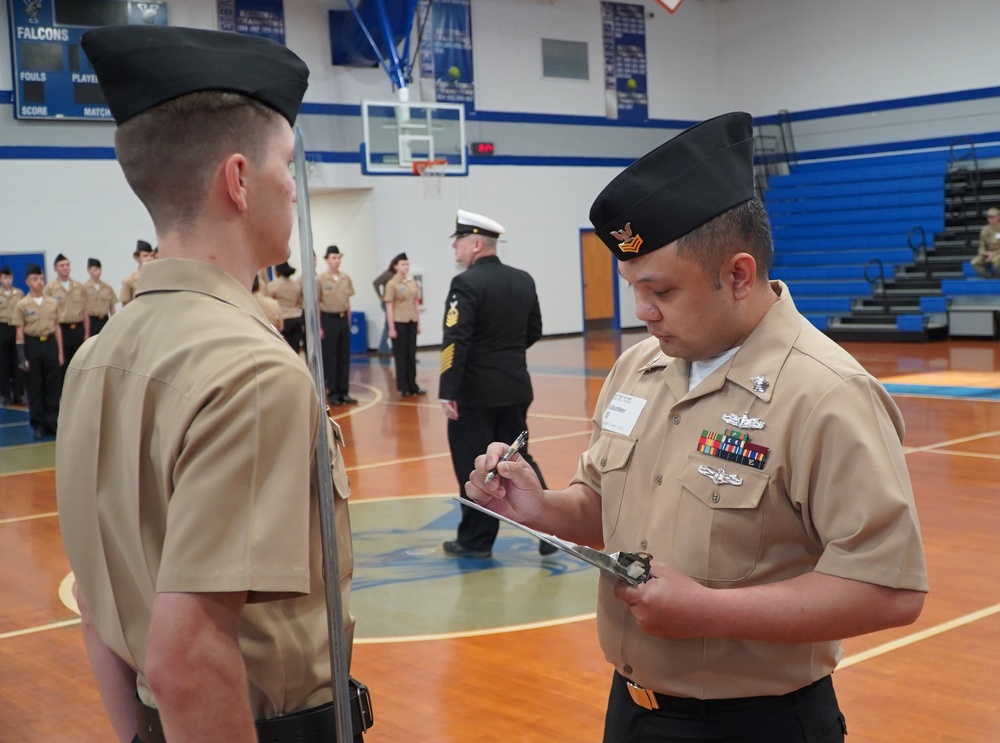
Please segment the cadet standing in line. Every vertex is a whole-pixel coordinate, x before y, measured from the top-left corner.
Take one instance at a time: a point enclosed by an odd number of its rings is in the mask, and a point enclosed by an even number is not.
[[[133,257],[137,264],[137,268],[123,280],[120,295],[120,299],[123,307],[133,300],[136,286],[143,265],[154,259],[155,256],[153,248],[148,242],[142,240],[138,240],[135,249],[133,253]]]
[[[395,367],[397,389],[403,398],[427,393],[416,384],[416,338],[420,331],[420,322],[418,300],[418,288],[415,281],[409,275],[409,261],[405,253],[400,253],[392,261],[394,276],[386,285],[384,297],[389,333],[392,342]]]
[[[493,441],[514,441],[527,427],[527,410],[534,397],[526,360],[526,350],[542,336],[542,319],[534,282],[527,272],[502,264],[496,254],[497,240],[505,230],[499,223],[482,215],[458,209],[453,244],[456,262],[464,271],[452,279],[445,308],[439,386],[439,398],[446,416],[449,445],[461,496],[477,456]],[[443,544],[445,554],[456,557],[489,558],[500,526],[497,519],[464,505],[456,539]],[[518,451],[534,469],[544,489],[544,480],[526,445]],[[540,541],[539,552],[544,555],[555,553],[556,547]]]
[[[106,283],[101,280],[102,268],[100,260],[91,257],[88,261],[88,273],[90,278],[84,286],[87,292],[87,311],[90,335],[97,335],[115,312],[118,299],[113,289]]]
[[[773,249],[766,211],[754,195],[752,119],[747,113],[719,116],[684,132],[634,163],[601,191],[589,217],[635,293],[636,314],[653,336],[624,352],[609,375],[594,410],[591,440],[567,489],[542,491],[532,468],[516,458],[498,465],[499,478],[484,482],[508,444],[497,441],[478,461],[466,494],[499,513],[582,545],[652,555],[651,578],[635,587],[602,573],[597,608],[599,640],[613,672],[604,736],[605,743],[664,743],[702,741],[737,743],[830,743],[843,740],[847,730],[830,677],[841,656],[840,639],[912,623],[922,611],[927,579],[916,510],[902,446],[903,418],[886,390],[852,358],[798,313],[784,283],[767,280]]]
[[[277,301],[282,310],[283,326],[281,333],[293,350],[297,353],[304,348],[303,288],[300,281],[292,278],[297,269],[286,261],[274,266],[276,277],[265,286],[264,293]]]
[[[58,322],[59,304],[55,299],[44,294],[44,274],[42,268],[36,264],[27,265],[25,280],[29,288],[29,295],[21,299],[16,306],[13,318],[13,324],[16,330],[16,351],[19,367],[25,374],[25,390],[28,398],[29,418],[36,439],[56,433],[58,420],[62,377],[61,370],[64,364],[64,350],[61,328]]]
[[[64,545],[77,581],[85,642],[101,695],[119,740],[314,743],[330,740],[334,728],[329,647],[314,452],[323,408],[306,367],[268,322],[249,292],[257,270],[287,259],[296,187],[289,168],[295,154],[292,128],[307,82],[308,68],[293,52],[275,42],[239,34],[160,26],[124,25],[86,31],[81,41],[117,124],[114,149],[127,180],[151,215],[161,257],[143,267],[132,305],[81,350],[68,372],[56,459],[57,496]],[[345,612],[353,562],[345,498],[350,491],[330,422],[339,569]],[[352,622],[345,616],[349,650]]]
[[[253,297],[264,313],[265,316],[271,325],[280,332],[283,327],[283,320],[280,306],[276,300],[263,294],[259,276],[255,276],[252,286]]]
[[[16,305],[25,295],[20,288],[13,286],[13,274],[9,266],[5,265],[0,268],[0,400],[4,404],[19,405],[23,403],[23,389],[24,385],[23,374],[17,365],[16,334],[13,319]]]
[[[44,287],[45,295],[54,298],[59,304],[58,320],[62,336],[63,359],[60,372],[64,377],[66,365],[90,334],[89,317],[86,312],[88,297],[84,285],[70,277],[71,263],[61,252],[54,261],[54,266],[57,276]]]
[[[385,315],[386,310],[384,302],[384,297],[385,287],[388,282],[395,275],[395,271],[390,264],[387,269],[378,275],[372,282],[373,287],[378,297],[381,310],[383,313],[383,327],[380,338],[377,351],[379,356],[386,356],[390,355],[389,337],[389,329],[387,317]]]
[[[321,314],[323,363],[329,402],[334,405],[345,404],[357,404],[357,400],[349,395],[350,345],[351,336],[350,323],[350,299],[355,293],[351,277],[340,271],[342,255],[336,245],[327,247],[325,255],[327,270],[317,277],[317,291]]]

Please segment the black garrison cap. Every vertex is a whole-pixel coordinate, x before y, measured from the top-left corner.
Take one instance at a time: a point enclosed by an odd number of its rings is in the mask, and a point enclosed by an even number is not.
[[[333,246],[328,246],[326,250],[325,257],[332,255],[340,255],[341,253],[338,246],[332,245]]]
[[[37,264],[32,263],[26,266],[25,274],[26,278],[27,276],[43,274],[43,269]]]
[[[62,261],[68,260],[66,256],[61,253],[58,253],[53,262],[54,266]]]
[[[94,28],[83,35],[81,43],[97,75],[101,89],[117,124],[121,124],[144,111],[180,96],[199,91],[216,90],[239,93],[254,99],[277,111],[292,124],[295,119],[307,85],[309,70],[305,63],[286,47],[267,39],[233,33],[176,27],[135,25]]]
[[[3,265],[0,269],[0,275],[12,275],[12,271],[8,265]]]
[[[590,219],[599,237],[618,259],[624,261],[657,250],[685,235],[731,208],[754,197],[752,118],[748,113],[736,112],[716,117],[688,129],[641,158],[616,177],[598,196],[591,208]]]
[[[95,267],[100,268],[102,267],[100,260],[93,258],[88,258],[87,264],[87,268]]]
[[[137,240],[136,245],[135,252],[154,252],[151,244],[143,240]]]

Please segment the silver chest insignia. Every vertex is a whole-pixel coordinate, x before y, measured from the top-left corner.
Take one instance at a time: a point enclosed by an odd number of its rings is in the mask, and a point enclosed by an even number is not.
[[[744,412],[743,414],[727,413],[722,416],[722,420],[726,423],[737,428],[744,430],[762,430],[765,426],[765,422],[757,418],[749,417],[748,412]]]

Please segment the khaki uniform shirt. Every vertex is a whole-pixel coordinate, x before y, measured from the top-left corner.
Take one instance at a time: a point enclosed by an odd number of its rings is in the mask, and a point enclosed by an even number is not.
[[[16,304],[12,325],[16,327],[23,327],[25,335],[41,338],[47,338],[54,335],[58,321],[59,303],[52,297],[44,296],[41,304],[36,303],[35,299],[27,295]]]
[[[351,278],[347,274],[340,272],[335,276],[328,270],[317,277],[317,293],[321,310],[330,313],[342,313],[348,310],[350,302],[350,297],[354,296],[355,292]]]
[[[607,379],[595,410],[590,448],[581,456],[574,482],[584,483],[601,495],[605,552],[644,550],[709,587],[720,590],[777,582],[813,571],[900,589],[927,590],[926,571],[911,486],[901,445],[904,421],[887,392],[851,357],[798,314],[785,287],[776,285],[783,294],[734,356],[688,392],[689,363],[664,356],[653,337],[624,352]],[[832,673],[841,655],[840,642],[780,643],[714,638],[662,639],[645,634],[612,593],[613,579],[601,576],[597,625],[604,654],[621,674],[648,689],[672,695],[705,699],[786,694]],[[704,433],[723,434],[728,428],[749,436],[750,443],[768,451],[762,468],[699,452]],[[740,419],[741,428],[722,420],[730,415],[759,419],[762,429]],[[721,469],[741,482],[716,484],[709,476]]]
[[[993,252],[1000,251],[1000,224],[995,228],[989,225],[981,227],[978,251],[978,255],[984,256],[988,253]]]
[[[300,317],[303,311],[303,290],[300,280],[279,276],[266,285],[266,294],[276,300],[281,308],[283,319],[292,319]]]
[[[23,291],[16,287],[11,287],[11,289],[6,291],[0,290],[0,324],[12,325],[16,305],[24,296]]]
[[[416,322],[419,317],[419,310],[417,305],[418,291],[415,281],[409,276],[401,280],[397,274],[385,285],[384,302],[393,306],[393,318],[395,322]]]
[[[283,320],[281,310],[277,301],[258,292],[252,295],[262,310],[269,323],[276,328],[280,330]]]
[[[95,284],[90,280],[84,285],[87,293],[87,301],[86,310],[88,314],[94,317],[103,318],[109,317],[112,307],[117,304],[118,300],[113,289],[106,283],[102,281]]]
[[[181,259],[160,259],[143,268],[135,300],[106,328],[83,344],[68,369],[61,403],[56,468],[58,506],[65,549],[102,641],[138,673],[138,695],[145,704],[156,706],[143,672],[152,601],[157,592],[251,592],[238,625],[253,714],[259,719],[288,714],[331,700],[331,679],[313,450],[320,407],[308,370],[271,327],[250,294],[229,275],[209,264]],[[332,449],[342,592],[346,593],[353,567],[345,499],[349,490],[338,449]],[[346,617],[349,648],[352,626]]]
[[[136,269],[123,280],[120,293],[120,299],[123,305],[128,304],[134,298],[135,290],[137,284],[141,269]]]
[[[79,323],[83,321],[85,311],[87,303],[87,291],[82,283],[70,279],[70,286],[68,291],[57,277],[44,287],[43,293],[47,296],[54,298],[59,304],[58,323]]]

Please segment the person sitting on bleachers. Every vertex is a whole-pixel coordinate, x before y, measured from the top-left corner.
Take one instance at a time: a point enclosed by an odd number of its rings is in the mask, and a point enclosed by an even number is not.
[[[985,278],[995,278],[1000,277],[1000,209],[992,207],[987,210],[987,224],[981,230],[977,255],[971,260],[971,264],[978,274]]]

